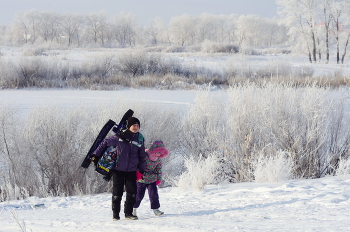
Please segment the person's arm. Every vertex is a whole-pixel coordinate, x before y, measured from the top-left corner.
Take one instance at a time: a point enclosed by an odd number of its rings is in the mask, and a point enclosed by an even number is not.
[[[107,148],[109,145],[108,146],[109,142],[109,141],[111,138],[112,137],[105,139],[103,140],[93,153],[93,155],[99,158],[101,157],[103,153]]]
[[[138,157],[139,161],[137,166],[139,171],[142,173],[146,172],[145,171],[145,156],[148,154],[146,154],[144,145],[142,145],[138,150]]]

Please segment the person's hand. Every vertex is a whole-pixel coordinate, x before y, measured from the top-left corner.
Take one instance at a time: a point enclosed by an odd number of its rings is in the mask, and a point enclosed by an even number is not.
[[[97,164],[97,160],[98,160],[97,156],[93,155],[91,159],[91,163]]]
[[[142,180],[144,176],[143,173],[144,172],[136,171],[136,181]]]
[[[158,180],[157,182],[156,180],[156,185],[160,185],[161,183],[162,182]]]

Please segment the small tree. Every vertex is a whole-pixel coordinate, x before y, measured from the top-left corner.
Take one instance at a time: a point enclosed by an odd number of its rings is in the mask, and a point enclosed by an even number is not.
[[[278,13],[283,17],[286,24],[290,28],[290,32],[296,40],[301,36],[303,38],[303,42],[307,44],[309,59],[310,63],[318,61],[316,55],[317,49],[317,35],[316,31],[318,2],[314,0],[277,0],[276,2],[280,7]]]

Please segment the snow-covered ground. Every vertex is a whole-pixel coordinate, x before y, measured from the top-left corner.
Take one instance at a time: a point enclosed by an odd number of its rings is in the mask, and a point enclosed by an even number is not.
[[[42,199],[34,198],[0,203],[0,232],[7,232],[21,231],[17,221],[26,227],[26,231],[40,232],[55,231],[82,231],[86,232],[105,231],[183,231],[281,231],[286,232],[309,231],[349,231],[350,225],[350,213],[349,209],[350,203],[350,176],[341,177],[329,177],[312,180],[295,180],[279,183],[245,183],[216,186],[207,186],[202,192],[183,190],[175,187],[159,189],[161,209],[166,213],[159,217],[154,216],[149,206],[149,199],[145,198],[138,211],[139,220],[135,221],[124,220],[123,213],[120,221],[112,221],[111,194],[106,194],[66,197],[51,197]],[[30,204],[44,203],[46,208],[38,209],[32,209]]]

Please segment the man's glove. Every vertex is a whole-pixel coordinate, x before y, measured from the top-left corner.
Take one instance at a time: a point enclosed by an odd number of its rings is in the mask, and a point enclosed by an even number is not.
[[[95,164],[96,166],[98,162],[98,157],[95,155],[93,155],[91,159],[91,162]]]
[[[161,183],[162,182],[158,180],[157,182],[156,180],[156,185],[160,185]]]

